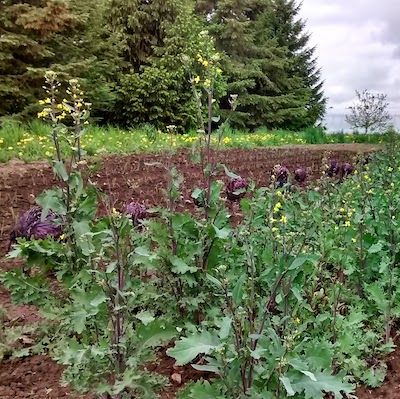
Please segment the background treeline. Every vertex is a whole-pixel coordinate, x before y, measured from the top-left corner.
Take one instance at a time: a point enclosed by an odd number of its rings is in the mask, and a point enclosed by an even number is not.
[[[299,18],[300,3],[295,0],[36,0],[16,1],[4,0],[0,2],[0,117],[32,118],[38,110],[38,99],[43,98],[43,76],[45,71],[51,69],[58,72],[61,79],[80,77],[87,97],[93,104],[91,113],[98,123],[111,123],[123,126],[137,126],[144,123],[150,123],[161,128],[173,124],[184,130],[194,128],[196,121],[196,105],[194,101],[187,68],[187,59],[194,60],[204,47],[213,43],[220,54],[225,83],[221,85],[219,104],[222,114],[229,112],[229,94],[239,94],[239,105],[231,117],[232,124],[239,128],[252,129],[262,126],[269,128],[299,129],[315,124],[324,113],[326,101],[313,49],[310,45],[304,21]]]

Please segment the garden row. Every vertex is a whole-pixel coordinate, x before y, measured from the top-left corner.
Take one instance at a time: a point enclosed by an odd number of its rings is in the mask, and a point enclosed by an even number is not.
[[[154,164],[175,164],[184,176],[183,191],[184,200],[179,204],[179,209],[192,208],[191,190],[200,185],[202,178],[200,167],[192,162],[190,152],[182,150],[171,158],[168,154],[155,154],[113,157],[105,157],[90,164],[87,168],[87,175],[96,183],[99,188],[109,194],[113,202],[117,207],[134,200],[145,203],[150,206],[165,203],[163,191],[166,187],[167,177],[165,170]],[[300,167],[307,168],[309,181],[320,177],[323,158],[352,162],[357,153],[365,153],[376,150],[377,146],[359,144],[345,145],[335,145],[309,146],[297,146],[263,149],[248,151],[237,149],[218,151],[216,158],[236,173],[260,186],[269,184],[271,174],[274,166],[280,164],[287,167],[291,172]],[[35,163],[27,164],[15,162],[0,166],[0,253],[5,254],[9,241],[9,235],[19,215],[33,204],[36,196],[56,183],[52,169],[45,163]]]

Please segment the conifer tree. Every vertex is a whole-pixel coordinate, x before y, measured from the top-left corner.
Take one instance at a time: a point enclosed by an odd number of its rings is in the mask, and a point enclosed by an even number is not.
[[[26,0],[22,1],[14,0],[5,0],[0,3],[0,116],[19,113],[25,110],[27,106],[35,102],[40,95],[43,82],[43,69],[50,65],[54,56],[54,52],[50,45],[52,38],[57,34],[73,28],[77,22],[75,17],[64,2],[56,0]]]
[[[287,48],[280,46],[276,39],[270,37],[269,25],[269,14],[271,10],[271,0],[228,0],[214,1],[200,0],[196,5],[209,22],[209,28],[217,42],[217,48],[225,53],[225,71],[228,76],[228,94],[239,94],[238,106],[235,114],[230,117],[233,123],[239,127],[252,129],[264,126],[272,128],[289,127],[306,117],[306,104],[309,99],[309,91],[302,83],[302,79],[290,73],[290,61],[287,55]],[[222,108],[228,108],[227,104],[222,104]]]
[[[290,70],[293,75],[300,77],[303,81],[306,88],[310,89],[311,95],[307,104],[307,115],[303,123],[295,128],[299,128],[313,125],[324,116],[326,105],[326,98],[323,91],[323,83],[321,79],[321,72],[317,65],[317,60],[315,54],[315,48],[309,46],[310,35],[306,30],[306,21],[300,18],[301,4],[298,0],[272,0],[272,6],[269,21],[271,36],[277,40],[280,46],[288,48],[288,55],[291,62]]]

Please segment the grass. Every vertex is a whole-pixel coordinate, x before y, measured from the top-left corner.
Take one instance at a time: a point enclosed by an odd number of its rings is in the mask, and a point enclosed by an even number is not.
[[[144,129],[125,130],[110,126],[104,127],[90,126],[82,140],[83,148],[89,156],[105,154],[121,154],[147,152],[158,152],[172,148],[179,148],[190,147],[198,140],[196,132],[181,135],[171,135],[161,132],[157,133],[153,142]],[[260,129],[253,133],[240,132],[231,130],[227,131],[221,143],[223,148],[244,148],[248,149],[261,147],[294,144],[354,143],[381,143],[386,141],[387,135],[378,135],[328,134],[319,129],[310,128],[303,131],[297,132],[280,130],[272,131],[265,129]],[[0,129],[0,162],[6,162],[12,159],[19,159],[25,161],[45,160],[53,157],[53,148],[50,136],[51,127],[37,120],[24,125],[13,122],[5,122]],[[215,143],[217,138],[213,137]]]

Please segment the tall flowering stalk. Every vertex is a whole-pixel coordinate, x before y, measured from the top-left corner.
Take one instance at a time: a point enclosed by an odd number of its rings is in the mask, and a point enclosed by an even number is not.
[[[57,161],[61,162],[62,160],[61,150],[59,136],[59,122],[66,116],[65,111],[61,105],[57,103],[57,98],[61,84],[58,80],[56,73],[52,71],[48,71],[45,75],[45,84],[43,87],[48,96],[46,99],[39,101],[39,105],[44,105],[43,111],[39,112],[37,116],[42,119],[50,121],[52,128],[51,135],[53,143],[55,148],[55,152]]]

